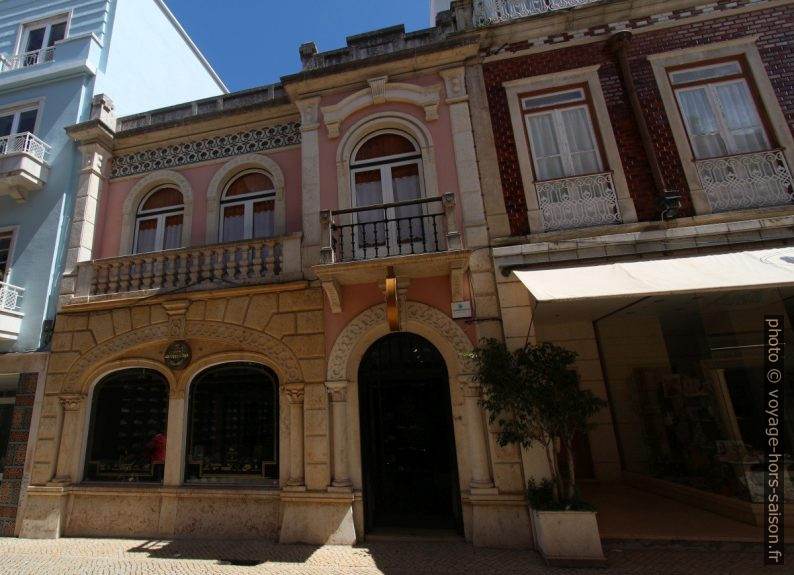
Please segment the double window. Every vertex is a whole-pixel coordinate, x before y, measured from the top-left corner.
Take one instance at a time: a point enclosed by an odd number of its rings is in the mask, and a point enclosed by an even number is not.
[[[141,204],[137,213],[134,246],[134,253],[143,253],[177,248],[181,246],[184,210],[182,193],[174,187],[166,186],[157,189],[148,194]]]
[[[22,66],[29,66],[53,60],[53,48],[56,42],[63,40],[66,36],[67,22],[65,17],[28,25],[24,26],[21,48]]]
[[[9,274],[11,248],[13,237],[13,232],[0,232],[0,282],[6,282]]]
[[[225,189],[221,201],[220,237],[222,242],[231,242],[249,239],[269,237],[275,235],[275,224],[274,219],[276,190],[270,177],[261,172],[251,171],[243,174],[234,179]]]
[[[770,149],[770,143],[751,90],[746,79],[740,61],[734,60],[706,66],[680,69],[669,71],[669,78],[679,106],[695,159],[701,159],[760,151]]]
[[[580,87],[570,90],[523,97],[521,103],[527,129],[536,179],[542,181],[602,172],[603,168],[584,87]]]
[[[364,250],[387,244],[397,252],[413,253],[411,249],[401,250],[400,244],[410,244],[421,241],[424,237],[422,205],[416,203],[386,208],[380,206],[386,204],[409,202],[423,198],[423,182],[421,176],[421,153],[418,147],[407,135],[396,132],[382,132],[365,140],[355,149],[351,163],[351,174],[354,192],[354,201],[357,208],[376,206],[369,210],[358,210],[357,215],[356,236],[355,241],[359,249]]]

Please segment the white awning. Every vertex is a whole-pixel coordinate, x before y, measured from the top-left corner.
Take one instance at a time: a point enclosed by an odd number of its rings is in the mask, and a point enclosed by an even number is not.
[[[659,259],[554,269],[515,271],[516,275],[537,301],[569,301],[639,295],[657,295],[699,291],[794,285],[794,247],[684,257],[671,257]]]

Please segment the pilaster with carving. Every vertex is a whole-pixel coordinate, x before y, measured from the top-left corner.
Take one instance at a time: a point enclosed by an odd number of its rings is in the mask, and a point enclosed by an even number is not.
[[[329,394],[332,412],[333,440],[333,479],[329,491],[348,491],[353,487],[349,476],[347,446],[348,437],[347,414],[347,401],[348,381],[334,381],[324,384]]]
[[[304,455],[304,398],[305,392],[303,383],[286,385],[284,390],[287,397],[289,406],[290,444],[290,476],[286,487],[291,490],[305,490]]]
[[[296,103],[301,115],[301,151],[303,211],[303,261],[307,268],[316,263],[321,242],[320,207],[320,182],[319,113],[320,97],[299,99]]]
[[[488,462],[485,429],[483,422],[483,412],[480,405],[481,387],[471,376],[461,376],[460,383],[465,399],[465,410],[467,437],[470,453],[471,478],[470,485],[472,490],[493,488],[494,484],[491,476]]]
[[[82,394],[63,394],[58,397],[63,412],[56,470],[56,475],[52,482],[59,483],[70,483],[77,478],[72,477],[72,470],[73,456],[78,445],[78,436],[80,425],[80,412],[86,396]]]

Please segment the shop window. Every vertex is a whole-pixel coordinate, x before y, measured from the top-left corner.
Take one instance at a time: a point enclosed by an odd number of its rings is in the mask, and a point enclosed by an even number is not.
[[[169,387],[163,375],[153,370],[134,368],[113,373],[97,384],[93,396],[85,475],[85,479],[90,481],[161,482],[164,473],[165,439],[168,409]]]
[[[275,374],[267,368],[253,363],[232,363],[213,367],[199,374],[191,385],[189,400],[188,433],[185,480],[189,483],[222,483],[278,485],[278,383]]]
[[[423,242],[425,235],[422,204],[412,202],[423,197],[423,183],[421,175],[421,153],[418,147],[407,135],[396,132],[382,132],[363,140],[354,151],[351,163],[351,173],[354,205],[358,208],[379,206],[368,210],[359,209],[356,213],[355,241],[358,248],[362,250],[389,245],[389,253],[412,253],[426,249],[413,250],[407,247],[401,249],[401,245]],[[381,207],[385,204],[399,203],[408,205]]]
[[[56,42],[62,40],[66,37],[67,23],[66,17],[62,17],[43,22],[26,25],[24,28],[21,46],[22,66],[28,66],[53,61],[53,48]]]
[[[0,481],[2,481],[4,470],[7,462],[8,446],[15,402],[15,395],[18,381],[16,377],[0,376]]]
[[[179,248],[182,242],[184,210],[182,193],[178,189],[171,187],[162,187],[151,192],[142,202],[137,213],[134,246],[134,253],[144,253]]]
[[[276,192],[273,182],[269,176],[261,172],[251,171],[236,178],[225,188],[221,201],[221,211],[220,234],[222,242],[232,242],[247,239],[270,237],[275,235],[275,202]]]

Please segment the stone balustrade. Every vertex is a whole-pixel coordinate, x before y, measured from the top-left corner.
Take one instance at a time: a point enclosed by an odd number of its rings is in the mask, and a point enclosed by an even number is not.
[[[65,281],[64,285],[74,285],[73,292],[62,292],[68,299],[64,303],[83,303],[88,300],[124,295],[141,295],[156,292],[166,293],[182,291],[196,291],[246,285],[282,282],[301,279],[303,275],[301,256],[301,233],[293,235],[138,254],[79,263],[72,282]]]

